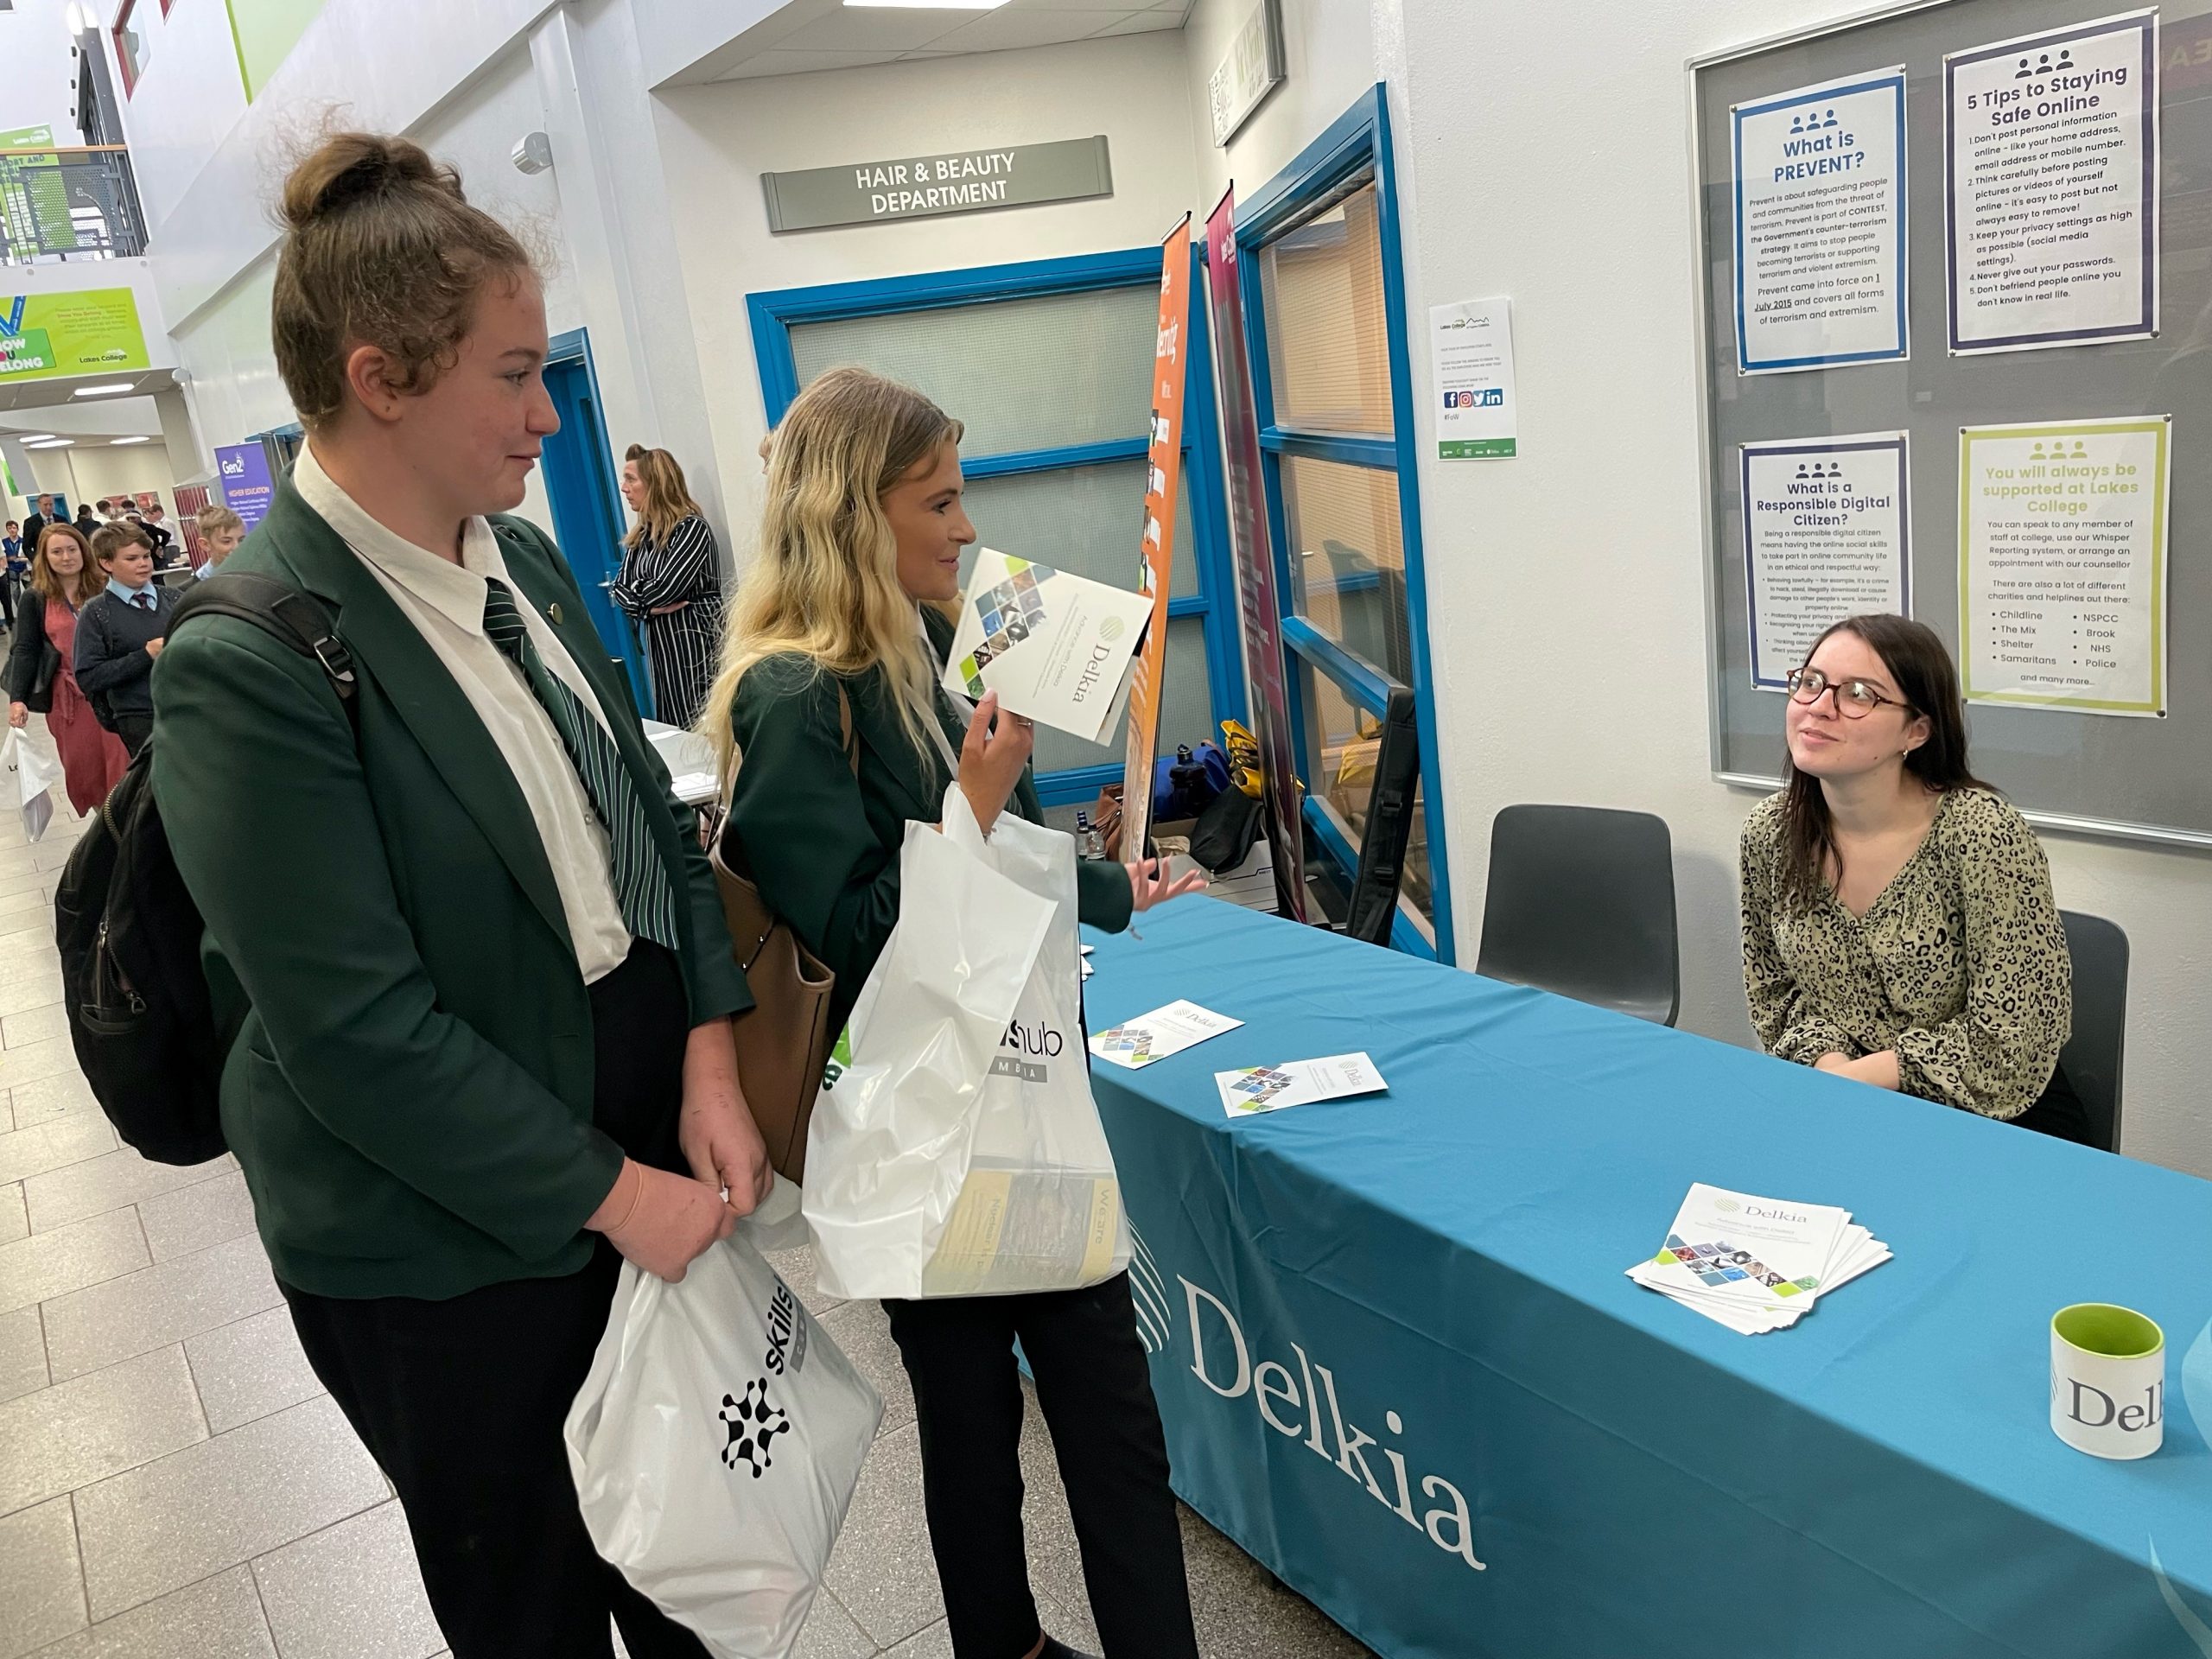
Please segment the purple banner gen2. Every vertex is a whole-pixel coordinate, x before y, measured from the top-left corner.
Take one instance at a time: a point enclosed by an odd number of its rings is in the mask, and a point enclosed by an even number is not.
[[[221,501],[238,514],[250,533],[267,513],[273,498],[273,486],[266,451],[258,442],[217,448],[218,484]]]

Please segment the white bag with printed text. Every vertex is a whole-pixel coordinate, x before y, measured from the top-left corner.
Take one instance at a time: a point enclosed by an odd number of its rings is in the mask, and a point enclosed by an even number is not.
[[[1003,813],[987,841],[957,785],[946,793],[942,832],[910,823],[901,853],[899,919],[857,1001],[849,1027],[851,1063],[820,1096],[810,1126],[804,1205],[823,1293],[846,1298],[998,1294],[1084,1287],[1124,1269],[1130,1246],[1114,1163],[1091,1096],[1082,1016],[1073,839]]]
[[[610,1310],[608,1325],[563,1427],[569,1459],[586,1527],[598,1552],[667,1615],[697,1635],[718,1659],[785,1659],[798,1639],[882,1413],[880,1398],[755,1249],[751,1223],[692,1262],[683,1281],[672,1285],[625,1262]],[[780,1181],[764,1211],[791,1207],[791,1189]]]

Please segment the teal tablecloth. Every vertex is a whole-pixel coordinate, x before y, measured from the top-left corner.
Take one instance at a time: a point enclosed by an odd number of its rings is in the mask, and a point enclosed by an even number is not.
[[[1098,1064],[1095,1085],[1140,1243],[1131,1276],[1181,1495],[1281,1577],[1383,1655],[1489,1659],[2196,1659],[2211,1653],[2212,1459],[2184,1396],[2184,1359],[2212,1316],[2212,1185],[1198,898],[1140,919],[1144,938],[1099,938],[1086,1003],[1091,1029],[1186,996],[1245,1026],[1138,1073]],[[1851,1209],[1897,1257],[1832,1294],[1790,1331],[1744,1338],[1633,1285],[1622,1269],[1655,1249],[1692,1181]],[[2137,1464],[2101,1463],[2063,1446],[2047,1427],[2048,1318],[2078,1300],[2118,1300],[2159,1320],[2170,1345],[2165,1449]],[[1389,1094],[1228,1122],[1215,1094],[1215,1071],[1364,1048],[1391,1084]]]

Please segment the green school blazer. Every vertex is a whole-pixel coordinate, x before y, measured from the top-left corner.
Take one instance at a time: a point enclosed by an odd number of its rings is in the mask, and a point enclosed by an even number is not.
[[[898,918],[901,849],[908,822],[938,823],[949,778],[933,745],[925,757],[906,736],[880,669],[842,677],[817,671],[810,659],[783,654],[762,659],[749,670],[737,689],[732,715],[741,759],[728,825],[765,901],[837,977],[830,1012],[831,1031],[842,1029]],[[1126,870],[1118,863],[1077,862],[1079,919],[1112,932],[1127,928],[1133,902]],[[1026,772],[1007,809],[1032,822],[1043,821],[1033,778]],[[858,756],[857,775],[842,743],[837,692],[842,683],[849,702]],[[950,644],[952,625],[926,607],[923,615],[940,660]],[[956,754],[965,734],[945,713],[943,721]]]
[[[594,1044],[591,1009],[544,848],[515,778],[452,676],[372,574],[287,481],[228,569],[271,575],[317,595],[331,610],[356,666],[359,740],[320,665],[247,622],[204,618],[166,648],[156,666],[153,785],[176,863],[207,924],[203,952],[219,1020],[251,1004],[221,1078],[221,1115],[278,1278],[302,1291],[334,1297],[445,1299],[494,1282],[571,1273],[586,1264],[593,1243],[580,1229],[614,1182],[622,1153],[594,1126]],[[550,540],[524,521],[502,518],[501,548],[519,595],[547,618],[595,690],[645,808],[689,931],[680,957],[693,1025],[751,1007],[690,812],[671,798],[667,772],[641,731],[626,683],[593,631],[575,577]]]

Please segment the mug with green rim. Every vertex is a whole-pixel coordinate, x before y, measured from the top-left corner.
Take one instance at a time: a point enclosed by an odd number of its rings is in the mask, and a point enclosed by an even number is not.
[[[2061,1309],[2051,1319],[2050,1423],[2054,1433],[2069,1446],[2095,1457],[2128,1461],[2151,1455],[2163,1445],[2165,1338],[2157,1323],[2140,1313],[2116,1305],[2085,1302]]]

